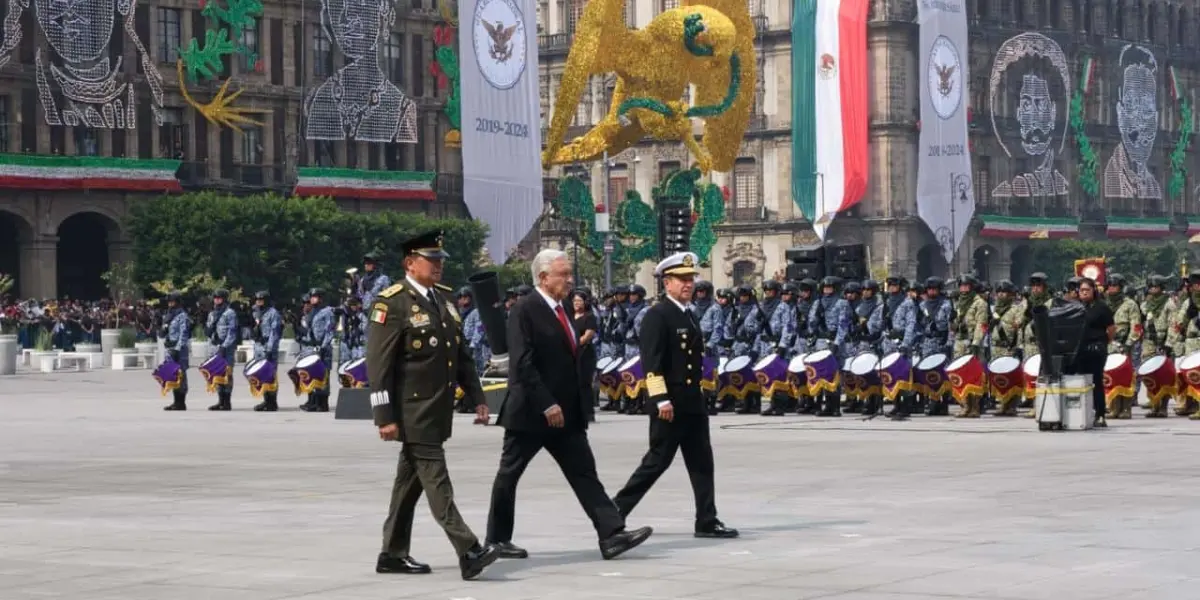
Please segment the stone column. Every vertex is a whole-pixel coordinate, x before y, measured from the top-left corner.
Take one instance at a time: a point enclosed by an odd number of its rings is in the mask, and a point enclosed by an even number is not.
[[[20,269],[22,295],[27,297],[40,299],[47,298],[57,298],[57,236],[35,236],[32,240],[21,241],[20,248],[21,271]]]

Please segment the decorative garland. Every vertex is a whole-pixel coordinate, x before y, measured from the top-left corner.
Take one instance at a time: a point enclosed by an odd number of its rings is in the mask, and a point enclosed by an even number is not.
[[[456,7],[452,7],[450,0],[443,0],[440,4],[441,13],[447,24],[435,26],[434,35],[435,55],[429,69],[437,81],[438,89],[450,89],[443,111],[452,129],[446,134],[444,141],[446,146],[452,148],[461,147],[461,100],[460,71],[458,51],[455,47],[458,21],[456,13]]]
[[[689,239],[691,251],[695,252],[702,263],[707,263],[716,241],[714,227],[725,219],[725,198],[720,188],[712,184],[696,184],[702,175],[698,168],[669,172],[652,192],[658,206],[664,206],[670,202],[663,199],[674,198],[688,202],[693,208],[693,227]],[[613,246],[613,260],[619,264],[637,264],[655,259],[658,252],[658,210],[644,202],[637,191],[630,190],[612,218]],[[585,246],[598,254],[603,252],[605,236],[594,228],[595,214],[594,201],[586,183],[578,177],[563,177],[559,183],[559,192],[553,204],[563,219],[577,223]]]
[[[1098,157],[1086,133],[1085,99],[1089,91],[1094,67],[1094,59],[1090,57],[1084,57],[1080,86],[1072,97],[1070,105],[1070,125],[1077,141],[1080,157],[1079,171],[1077,177],[1079,183],[1084,192],[1091,198],[1097,197],[1099,193],[1099,187],[1097,177]]]
[[[230,31],[239,32],[256,25],[263,12],[262,0],[226,0],[223,7],[217,0],[201,0],[202,16],[217,22],[217,27],[206,30],[202,47],[196,38],[191,39],[186,47],[180,48],[177,69],[181,94],[185,101],[211,122],[219,126],[227,126],[240,131],[239,124],[262,125],[262,123],[244,115],[265,112],[258,109],[243,109],[230,106],[242,92],[227,93],[232,78],[227,77],[217,92],[208,103],[201,104],[192,97],[187,88],[187,81],[194,82],[217,79],[223,74],[223,57],[239,53],[256,72],[262,72],[262,63],[257,54],[243,44],[240,35],[236,43],[231,39]]]
[[[1180,103],[1180,135],[1170,155],[1171,175],[1168,185],[1168,196],[1172,199],[1179,198],[1185,189],[1187,172],[1186,161],[1186,154],[1190,143],[1190,139],[1193,126],[1193,114],[1190,102],[1185,96]]]

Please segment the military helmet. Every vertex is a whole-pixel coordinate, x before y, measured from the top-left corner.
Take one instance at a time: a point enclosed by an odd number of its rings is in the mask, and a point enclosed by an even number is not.
[[[917,281],[913,281],[908,283],[906,287],[908,292],[915,292],[920,293],[924,291]]]
[[[307,292],[310,297],[316,296],[314,297],[323,297],[325,292],[320,288],[314,287]]]
[[[732,301],[734,298],[734,292],[729,288],[722,288],[717,291],[717,298],[724,298],[727,300]]]
[[[862,292],[863,286],[859,282],[855,281],[849,281],[843,288],[843,292],[847,294],[857,294]]]
[[[771,279],[763,283],[762,288],[765,291],[774,291],[779,292],[782,288],[782,284],[778,281]]]
[[[926,278],[924,285],[924,290],[935,289],[941,290],[944,286],[945,282],[942,278],[934,276]]]
[[[781,285],[781,294],[789,294],[794,295],[798,293],[799,289],[795,283],[791,282],[788,282]]]
[[[964,285],[968,285],[974,288],[978,287],[980,283],[978,279],[974,275],[970,274],[964,274],[958,278],[957,285],[956,287]]]
[[[869,290],[873,291],[878,292],[880,288],[879,282],[873,279],[867,279],[862,284],[862,288],[865,290]]]
[[[644,299],[646,296],[646,289],[639,284],[631,284],[628,288],[628,293],[631,295],[638,295]]]
[[[1166,278],[1156,274],[1152,274],[1147,277],[1147,288],[1153,287],[1157,287],[1162,288],[1166,287]]]
[[[1191,284],[1200,283],[1200,270],[1192,270],[1188,276],[1188,283]]]
[[[473,298],[473,292],[469,286],[463,286],[456,291],[455,297],[458,298],[466,297],[469,298]]]
[[[701,291],[707,292],[711,296],[713,293],[714,287],[711,281],[702,280],[695,283],[694,290],[698,292]]]
[[[182,293],[178,291],[170,291],[166,296],[166,301],[170,302],[182,303]]]
[[[1105,281],[1105,287],[1117,287],[1124,288],[1127,282],[1124,276],[1119,273],[1106,274]]]
[[[517,287],[511,287],[505,290],[505,298],[507,299],[514,298],[518,297]]]
[[[755,296],[753,288],[749,285],[743,284],[736,287],[736,296],[749,296],[753,297]]]
[[[890,286],[895,285],[903,287],[903,278],[898,276],[893,275],[885,278],[884,283],[886,286]]]
[[[523,297],[533,292],[533,287],[527,284],[521,284],[516,287],[515,292],[518,297]]]
[[[1029,285],[1045,285],[1048,280],[1048,276],[1043,272],[1036,272],[1029,276]]]
[[[254,300],[260,300],[269,301],[270,295],[268,291],[264,290],[259,290],[261,291],[256,292],[254,296]]]
[[[817,286],[817,282],[811,278],[805,278],[800,280],[798,284],[798,290],[804,290],[806,289],[811,292],[815,291]]]
[[[833,276],[825,276],[821,281],[821,287],[837,287],[839,282],[838,278]]]
[[[1076,276],[1072,276],[1066,280],[1065,285],[1065,290],[1070,291],[1074,291],[1078,289],[1083,280],[1081,277]]]
[[[1005,279],[998,282],[996,286],[996,292],[1005,292],[1015,294],[1017,291],[1015,284],[1009,280]]]
[[[229,299],[229,291],[225,289],[221,288],[217,289],[213,292],[213,298],[219,298],[225,300]]]

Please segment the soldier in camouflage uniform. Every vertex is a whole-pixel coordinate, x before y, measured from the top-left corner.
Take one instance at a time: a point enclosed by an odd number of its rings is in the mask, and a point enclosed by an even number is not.
[[[992,359],[1003,357],[1014,357],[1020,360],[1022,350],[1020,346],[1022,328],[1024,324],[1025,307],[1023,302],[1017,295],[1017,288],[1011,281],[1003,280],[997,284],[995,300],[989,325],[991,336],[991,353]],[[996,416],[1016,416],[1020,397],[1008,399],[999,398]]]
[[[839,354],[849,334],[851,314],[849,303],[837,293],[838,279],[834,277],[825,277],[821,283],[821,297],[813,303],[808,316],[809,336],[813,343],[813,351],[829,349],[839,356],[839,364],[843,366],[847,357]],[[841,390],[823,393],[821,409],[817,416],[841,416]]]
[[[970,354],[982,361],[986,360],[982,350],[989,317],[988,302],[980,292],[979,282],[974,276],[966,275],[959,280],[958,295],[954,301],[955,307],[952,329],[955,338],[952,360]],[[957,416],[967,418],[979,418],[981,398],[974,395],[962,398],[956,398],[964,410]]]
[[[724,325],[733,309],[734,296],[732,290],[723,287],[716,293],[716,300],[708,309],[700,320],[700,326],[705,342],[706,352],[712,356],[724,357],[728,355],[728,346],[722,344],[724,337]]]
[[[769,322],[770,330],[776,333],[774,345],[766,349],[766,354],[773,353],[786,362],[791,356],[791,345],[787,333],[795,329],[797,286],[793,283],[789,282],[782,285],[780,291],[780,299]],[[761,413],[764,416],[781,416],[796,409],[796,399],[789,393],[787,398],[763,398],[771,402],[764,402]]]
[[[1137,343],[1142,339],[1143,330],[1141,310],[1136,301],[1126,295],[1126,279],[1118,273],[1112,273],[1106,276],[1106,300],[1114,314],[1115,331],[1107,349],[1108,354],[1122,354],[1128,358],[1131,365],[1136,369],[1139,358],[1135,352]],[[1116,419],[1130,419],[1138,388],[1135,384],[1133,395],[1123,395],[1106,398],[1108,415]]]
[[[880,321],[882,325],[882,333],[880,341],[881,358],[895,352],[900,352],[914,360],[913,351],[918,342],[916,323],[917,302],[915,293],[910,292],[903,278],[892,276],[885,280],[887,294],[880,306]],[[904,419],[911,413],[913,391],[901,391],[894,399],[893,410],[886,415],[897,420]]]
[[[1171,331],[1168,341],[1177,357],[1184,357],[1195,352],[1200,352],[1200,270],[1190,272],[1188,279],[1188,288],[1186,298],[1182,293],[1172,320]],[[1180,417],[1190,415],[1195,419],[1200,419],[1200,415],[1197,411],[1197,401],[1186,394],[1188,390],[1179,390],[1176,412]]]
[[[779,281],[769,280],[763,283],[763,298],[758,304],[757,316],[759,320],[759,326],[755,345],[756,351],[755,357],[763,357],[775,351],[779,341],[781,331],[773,327],[771,321],[774,317],[776,311],[782,300],[782,285]]]
[[[1053,297],[1047,285],[1047,274],[1040,272],[1036,272],[1029,277],[1029,294],[1024,306],[1022,337],[1023,358],[1027,359],[1040,354],[1035,334],[1033,330],[1033,308],[1040,306],[1048,308],[1052,305]]]
[[[736,290],[736,304],[726,320],[724,330],[726,338],[732,341],[731,348],[731,356],[736,357],[746,355],[751,355],[754,361],[755,345],[760,327],[760,320],[758,316],[758,308],[753,289],[747,285],[741,285]]]
[[[928,277],[925,282],[925,299],[921,301],[917,316],[917,328],[920,333],[920,356],[927,357],[936,354],[946,354],[949,349],[949,338],[951,326],[952,306],[948,298],[942,295],[944,281],[938,277]],[[926,414],[930,416],[948,415],[949,397],[931,397],[927,399]]]
[[[1140,307],[1144,317],[1144,334],[1142,339],[1141,354],[1143,358],[1164,354],[1171,360],[1171,353],[1167,341],[1171,328],[1171,320],[1176,308],[1176,302],[1165,292],[1166,284],[1164,277],[1157,275],[1152,275],[1147,278],[1147,293]],[[1146,414],[1146,418],[1167,418],[1168,397],[1145,406],[1151,410]]]
[[[791,326],[783,332],[783,344],[790,348],[790,356],[794,357],[808,354],[812,349],[812,341],[808,319],[812,308],[815,302],[814,296],[818,282],[810,278],[805,278],[797,284],[798,297],[794,307],[795,317],[791,322]],[[808,391],[806,387],[797,391],[799,407],[797,411],[801,414],[815,414],[818,408],[812,395]]]

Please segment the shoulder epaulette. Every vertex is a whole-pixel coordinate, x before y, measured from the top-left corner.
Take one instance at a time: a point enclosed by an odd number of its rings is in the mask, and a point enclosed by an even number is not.
[[[379,293],[379,297],[385,298],[389,298],[395,295],[404,289],[403,284],[397,283],[385,289]]]
[[[454,291],[452,287],[439,283],[438,283],[434,286],[441,291],[450,292]]]

